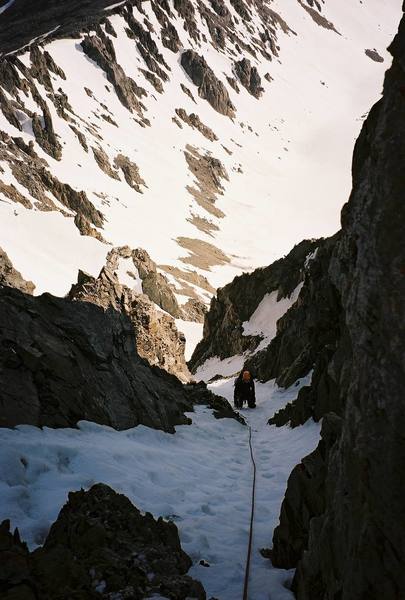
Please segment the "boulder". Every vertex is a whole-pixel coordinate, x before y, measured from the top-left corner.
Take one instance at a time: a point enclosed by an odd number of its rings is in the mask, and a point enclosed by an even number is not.
[[[104,484],[96,484],[88,491],[71,492],[67,502],[50,530],[43,547],[29,553],[25,545],[20,541],[17,529],[13,536],[9,531],[9,522],[5,521],[0,526],[0,580],[3,600],[60,600],[104,598],[128,598],[139,600],[156,595],[184,600],[190,598],[205,600],[206,596],[202,585],[186,574],[193,562],[181,548],[177,528],[173,523],[165,521],[161,518],[155,520],[150,513],[143,514],[123,495],[119,494]]]
[[[214,416],[218,419],[227,418],[231,418],[236,420],[242,424],[247,425],[244,419],[238,412],[234,411],[230,403],[223,397],[215,394],[207,388],[206,382],[199,381],[201,382],[191,382],[185,386],[185,391],[189,399],[193,405],[202,405],[209,406],[213,411]]]

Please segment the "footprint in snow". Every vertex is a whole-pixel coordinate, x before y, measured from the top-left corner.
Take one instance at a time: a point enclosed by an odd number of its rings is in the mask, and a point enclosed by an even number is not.
[[[274,474],[272,473],[262,473],[261,476],[266,479],[272,479],[274,476]]]

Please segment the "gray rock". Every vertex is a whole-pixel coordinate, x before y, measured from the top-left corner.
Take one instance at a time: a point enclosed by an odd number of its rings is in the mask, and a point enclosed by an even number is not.
[[[206,596],[201,584],[186,574],[193,562],[181,547],[176,525],[161,518],[155,520],[149,512],[144,515],[123,495],[119,494],[104,484],[96,484],[88,491],[71,492],[57,519],[51,528],[43,546],[31,553],[20,539],[17,529],[13,536],[9,531],[10,522],[4,521],[0,526],[0,583],[4,600],[39,600],[69,600],[73,598],[92,599],[129,598],[139,600],[156,595],[185,600],[189,598],[205,600]]]
[[[190,380],[190,374],[184,358],[185,344],[184,334],[178,332],[173,317],[158,310],[148,294],[148,285],[152,279],[154,283],[151,287],[157,298],[163,307],[168,303],[167,308],[173,308],[165,292],[166,279],[159,274],[152,271],[147,274],[143,281],[143,288],[146,293],[141,294],[119,283],[117,272],[120,257],[127,258],[133,255],[130,247],[122,247],[111,250],[107,256],[106,264],[96,279],[79,272],[79,282],[73,286],[68,296],[70,300],[78,300],[82,302],[91,302],[106,309],[110,307],[128,316],[134,328],[137,352],[152,365],[158,366],[175,375],[184,382]],[[160,287],[160,278],[162,278],[162,287]],[[139,255],[141,251],[133,251]],[[150,257],[145,253],[145,259]],[[151,264],[155,263],[149,259]]]
[[[181,60],[181,65],[192,80],[194,84],[198,87],[198,92],[200,97],[207,100],[216,111],[226,116],[233,117],[235,112],[235,108],[230,100],[228,92],[225,86],[216,76],[203,57],[199,55],[193,50],[187,50],[182,53]]]
[[[75,426],[79,420],[89,420],[123,430],[140,424],[173,432],[175,425],[189,423],[183,412],[191,408],[182,386],[177,378],[156,367],[152,367],[138,355],[133,325],[128,317],[110,307],[106,310],[89,302],[75,302],[45,294],[39,297],[32,297],[12,288],[0,285],[0,376],[2,383],[0,394],[0,426],[9,427],[25,423],[38,426],[61,427]]]
[[[258,72],[256,67],[251,65],[250,59],[243,58],[242,60],[235,62],[235,72],[238,78],[241,83],[248,91],[253,96],[258,99],[263,93],[264,89],[261,85],[261,78]]]
[[[281,516],[280,527],[275,533],[273,559],[279,567],[298,566],[292,587],[300,600],[355,600],[362,598],[395,600],[402,597],[405,586],[405,512],[403,500],[405,492],[405,445],[402,437],[405,424],[405,340],[400,324],[405,322],[405,249],[403,233],[405,214],[403,199],[405,156],[403,141],[405,126],[403,91],[405,84],[405,19],[390,49],[394,57],[393,64],[386,76],[383,97],[371,110],[356,144],[353,160],[353,190],[348,203],[342,211],[342,232],[335,242],[327,273],[341,305],[341,331],[334,350],[325,360],[312,387],[325,407],[330,403],[331,386],[325,385],[329,377],[334,383],[333,396],[341,408],[341,431],[311,471],[312,483],[319,482],[318,506],[309,500],[315,489],[309,481],[301,486],[296,471],[291,475]]]

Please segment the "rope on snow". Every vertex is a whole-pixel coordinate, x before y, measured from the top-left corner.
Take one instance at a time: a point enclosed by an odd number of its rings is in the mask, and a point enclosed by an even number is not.
[[[252,431],[249,425],[249,441],[250,455],[253,467],[253,480],[252,484],[251,507],[250,526],[248,547],[245,574],[243,594],[243,600],[248,600],[248,592],[250,569],[251,556],[253,536],[253,529],[255,509],[256,476],[256,464],[253,451],[252,440]]]

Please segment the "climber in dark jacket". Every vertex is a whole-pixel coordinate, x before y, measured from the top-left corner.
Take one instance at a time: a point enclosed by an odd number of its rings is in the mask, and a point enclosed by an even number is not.
[[[236,408],[242,408],[245,400],[250,408],[256,408],[255,397],[255,388],[253,378],[248,370],[241,372],[235,381],[234,388],[234,404]]]

